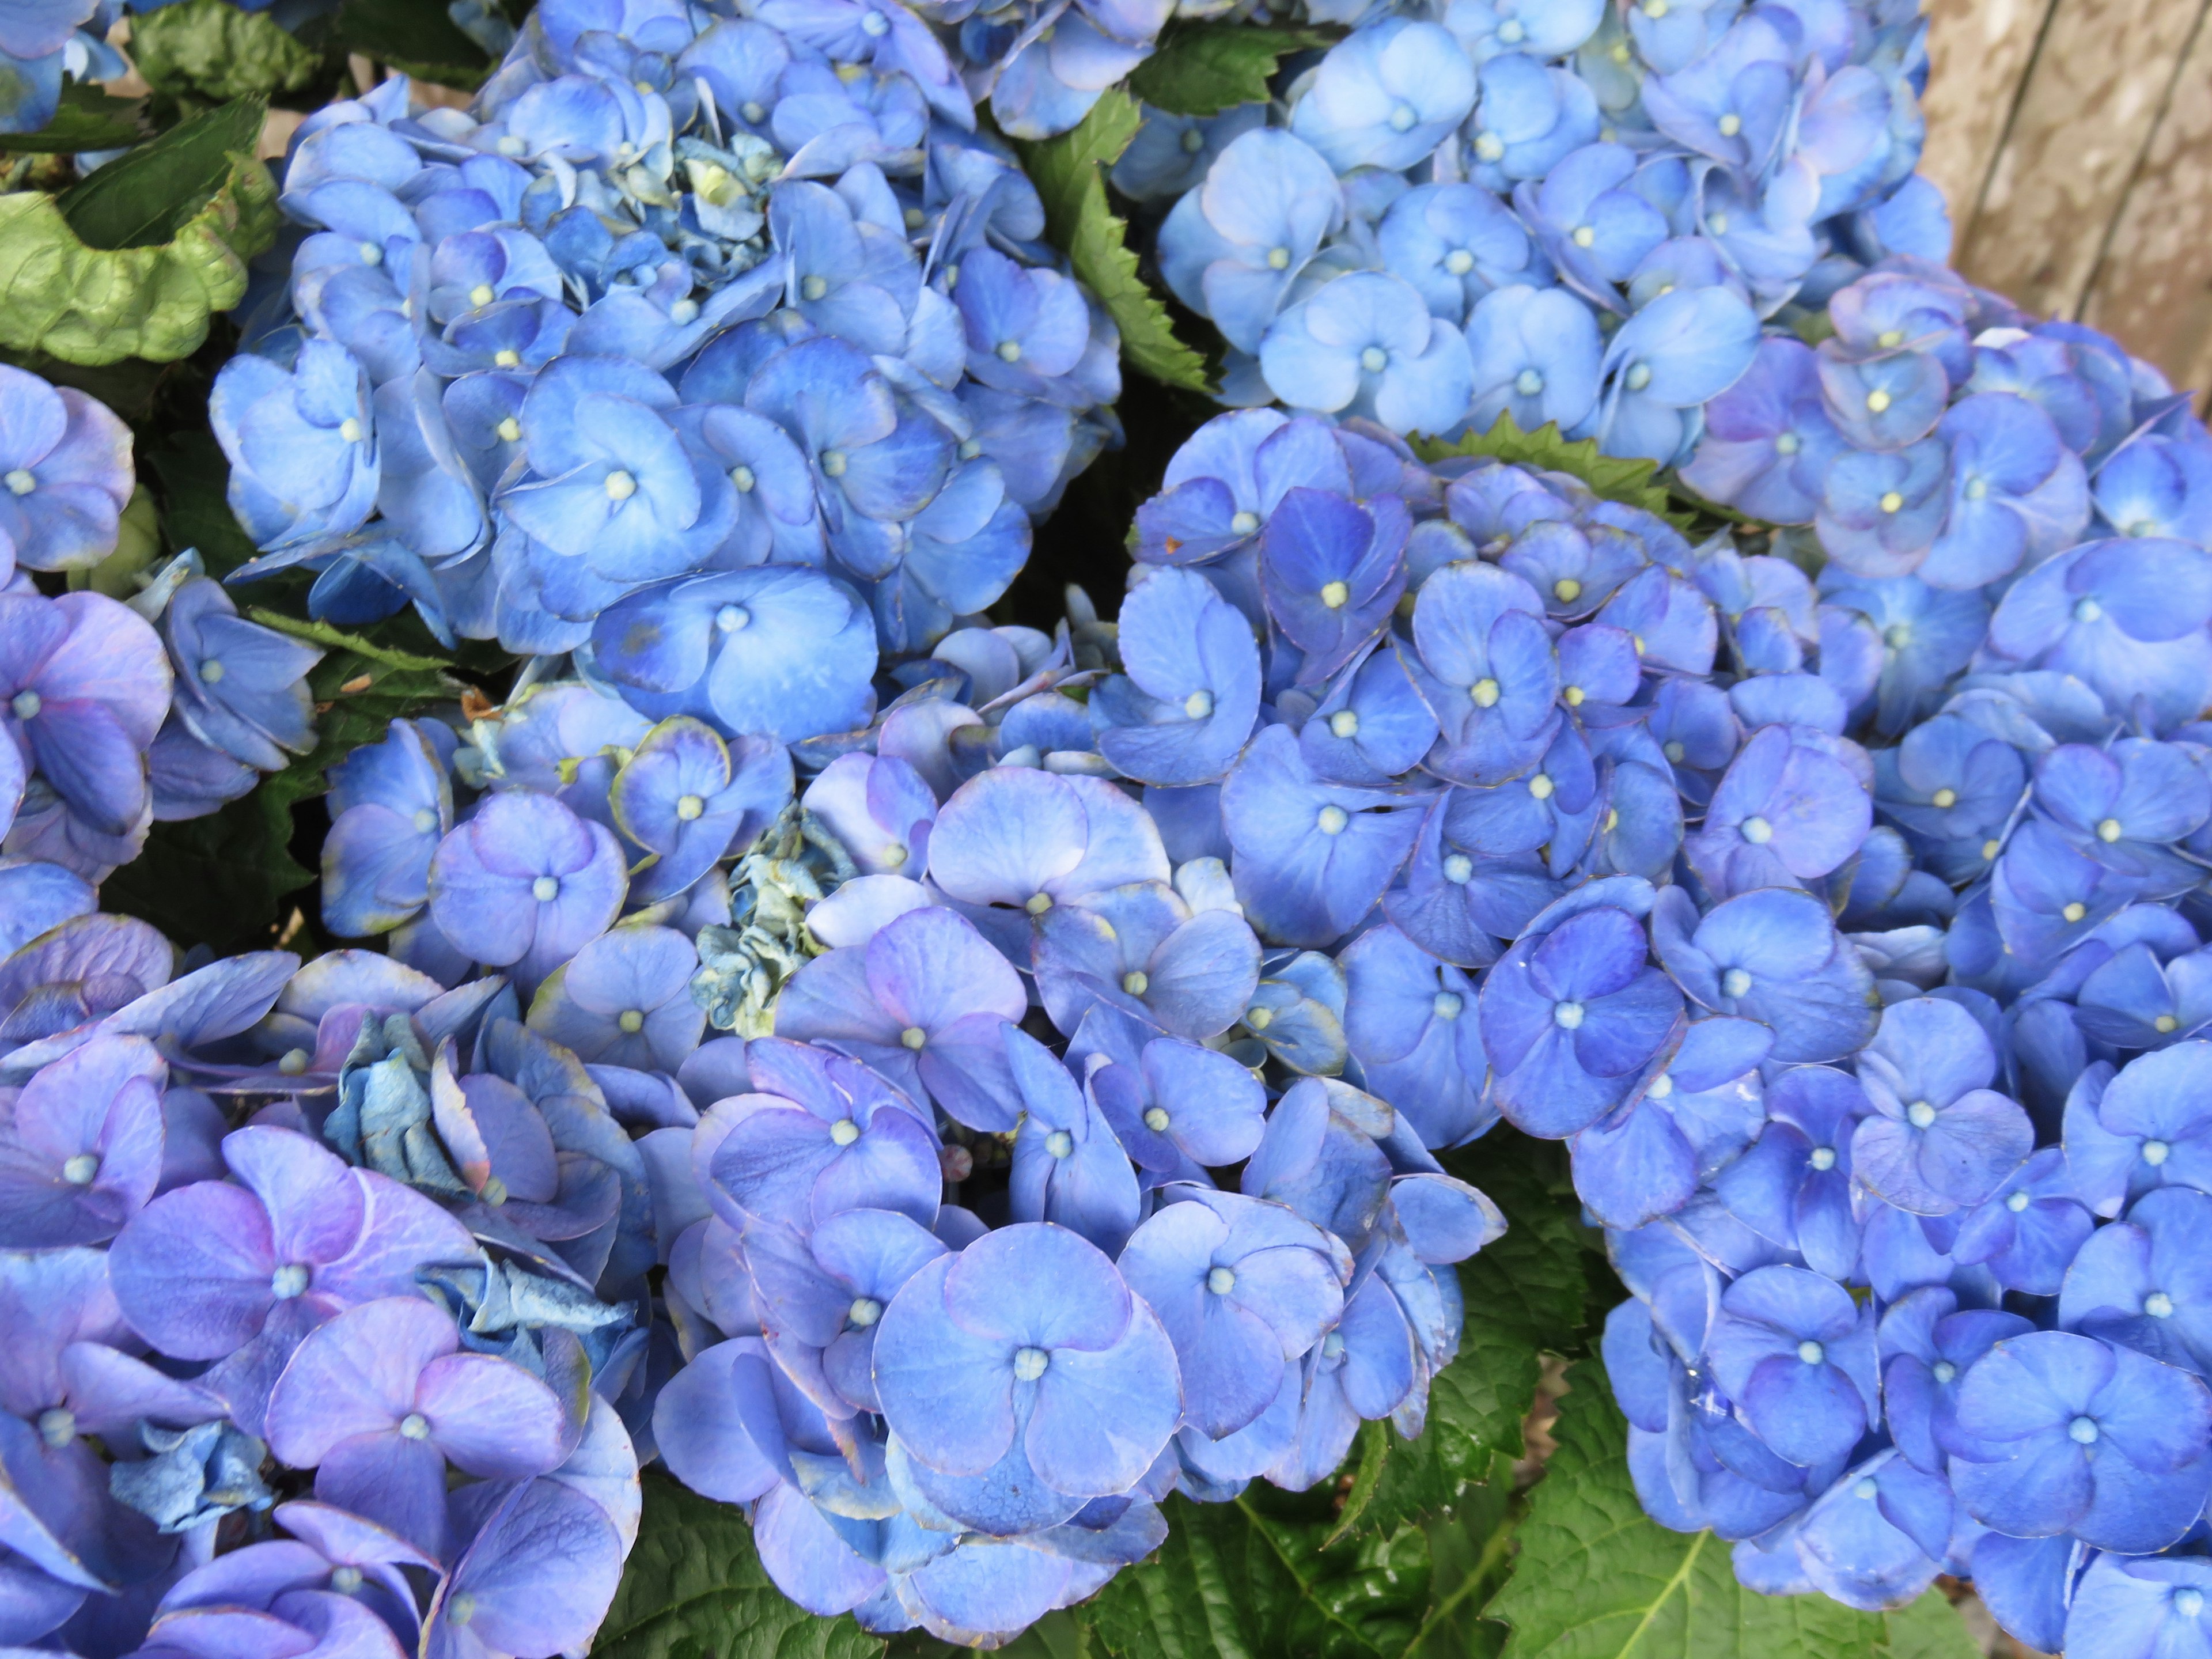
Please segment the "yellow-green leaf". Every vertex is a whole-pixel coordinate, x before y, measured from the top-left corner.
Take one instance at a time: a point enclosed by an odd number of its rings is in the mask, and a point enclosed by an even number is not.
[[[1074,274],[1103,305],[1120,331],[1124,363],[1167,385],[1206,391],[1206,363],[1200,355],[1176,337],[1165,305],[1139,278],[1136,254],[1126,246],[1126,223],[1108,208],[1103,172],[1121,158],[1141,124],[1141,111],[1119,88],[1108,89],[1078,127],[1051,139],[1018,145],[1024,167],[1043,201],[1048,237],[1068,258]]]
[[[260,100],[245,100],[188,120],[155,141],[105,167],[58,198],[32,191],[0,195],[0,349],[43,352],[72,363],[100,365],[134,356],[162,362],[187,356],[204,340],[211,315],[236,305],[246,290],[246,261],[273,240],[276,226],[274,183],[252,151],[260,123]]]
[[[319,58],[265,12],[244,11],[228,0],[185,0],[140,14],[134,21],[131,50],[137,67],[156,93],[214,101],[296,91],[308,86],[319,67]]]
[[[1502,412],[1487,433],[1469,433],[1455,443],[1417,436],[1411,441],[1417,453],[1431,462],[1457,456],[1485,456],[1534,469],[1563,472],[1579,479],[1604,499],[1644,508],[1686,528],[1688,517],[1673,511],[1667,489],[1654,481],[1657,468],[1650,459],[1611,457],[1601,453],[1595,439],[1567,441],[1554,422],[1532,433],[1522,431],[1510,412]]]
[[[1662,1528],[1643,1512],[1627,1468],[1626,1427],[1598,1364],[1575,1365],[1554,1432],[1559,1445],[1516,1534],[1519,1553],[1512,1576],[1486,1611],[1512,1627],[1502,1659],[1966,1659],[1963,1628],[1937,1591],[1900,1613],[1881,1614],[1855,1611],[1818,1594],[1769,1596],[1742,1587],[1733,1571],[1730,1545],[1709,1533],[1681,1534]]]

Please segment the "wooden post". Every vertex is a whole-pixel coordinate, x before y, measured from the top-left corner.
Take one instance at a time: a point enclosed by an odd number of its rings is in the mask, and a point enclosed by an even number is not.
[[[2112,334],[2132,352],[2159,365],[2178,387],[2201,390],[2212,384],[2212,21],[2201,17],[2166,105],[2107,240],[2081,311],[2082,320]]]

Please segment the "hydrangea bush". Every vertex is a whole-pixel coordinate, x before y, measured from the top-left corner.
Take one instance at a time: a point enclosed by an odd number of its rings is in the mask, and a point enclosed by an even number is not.
[[[191,117],[121,161],[80,152],[60,215],[112,214],[203,149],[283,220],[212,347],[149,386],[0,364],[0,1648],[90,1659],[773,1652],[1490,1652],[1635,1653],[1657,1622],[1702,1654],[1963,1652],[1941,1577],[2027,1647],[2098,1659],[2192,1653],[2209,1638],[2212,990],[2212,437],[2159,374],[2087,328],[2033,319],[1948,272],[1942,204],[1917,177],[1918,20],[1847,3],[1208,7],[550,0],[520,18],[457,6],[448,21],[499,58],[465,108],[397,75],[312,111],[270,170],[238,152],[256,102]],[[1115,486],[1130,554],[1119,602],[1054,548]]]

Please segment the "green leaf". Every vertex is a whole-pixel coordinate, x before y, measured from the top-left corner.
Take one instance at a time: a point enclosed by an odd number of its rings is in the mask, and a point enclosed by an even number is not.
[[[657,1470],[644,1474],[644,1502],[641,1530],[611,1607],[592,1646],[594,1659],[878,1659],[885,1645],[848,1619],[817,1619],[786,1599],[769,1580],[753,1548],[750,1528],[738,1508],[698,1497]]]
[[[247,613],[250,621],[324,647],[352,653],[364,661],[389,669],[421,672],[442,671],[453,665],[445,659],[420,655],[380,645],[359,634],[341,629],[325,622],[292,617],[264,608],[251,608]]]
[[[212,314],[235,306],[246,291],[246,261],[273,241],[276,226],[275,188],[267,169],[252,155],[262,118],[258,100],[245,100],[188,119],[161,137],[101,168],[58,198],[32,191],[0,195],[0,349],[46,353],[74,363],[103,366],[132,356],[164,362],[190,355],[205,338]]]
[[[1956,1609],[1940,1589],[1931,1589],[1905,1607],[1882,1614],[1885,1631],[1881,1659],[1979,1659],[1980,1650]]]
[[[1358,1437],[1358,1465],[1337,1522],[1322,1546],[1324,1550],[1334,1547],[1354,1532],[1372,1500],[1382,1479],[1391,1447],[1392,1434],[1383,1422],[1372,1420],[1363,1424]]]
[[[1045,205],[1048,236],[1068,258],[1074,273],[1106,308],[1120,331],[1124,362],[1158,380],[1194,391],[1206,391],[1205,360],[1176,336],[1165,306],[1139,276],[1137,257],[1126,245],[1126,223],[1109,210],[1103,173],[1120,158],[1141,124],[1141,112],[1126,93],[1116,88],[1107,90],[1078,127],[1051,139],[1018,144],[1025,169]]]
[[[242,97],[185,120],[152,142],[94,172],[55,199],[62,216],[86,246],[102,251],[152,247],[168,241],[224,185],[236,155],[252,156],[263,125],[266,106],[259,98]]]
[[[131,57],[144,78],[158,94],[214,101],[297,91],[311,83],[319,66],[319,58],[266,13],[241,10],[228,0],[185,0],[138,15],[132,23]]]
[[[1322,1547],[1334,1522],[1325,1490],[1291,1495],[1257,1482],[1231,1504],[1197,1504],[1176,1494],[1165,1504],[1170,1537],[1155,1557],[1122,1571],[1085,1607],[1102,1646],[1115,1659],[1396,1659],[1419,1629],[1429,1604],[1429,1542],[1420,1528]]]
[[[148,135],[142,121],[142,100],[111,97],[96,83],[69,82],[63,85],[60,104],[52,120],[37,132],[0,136],[0,150],[27,154],[67,154],[123,148],[138,143]]]
[[[1451,1172],[1483,1189],[1506,1213],[1508,1231],[1458,1268],[1468,1316],[1458,1356],[1432,1380],[1426,1431],[1412,1443],[1395,1438],[1364,1523],[1369,1530],[1389,1531],[1407,1519],[1435,1514],[1457,1503],[1471,1485],[1490,1478],[1493,1457],[1512,1462],[1522,1450],[1522,1425],[1534,1400],[1544,1352],[1579,1353],[1588,1324],[1589,1231],[1580,1226],[1559,1146],[1501,1127],[1472,1145],[1445,1156]]]
[[[1509,412],[1502,412],[1486,434],[1468,434],[1455,443],[1417,436],[1410,441],[1418,454],[1431,462],[1455,456],[1486,456],[1530,468],[1563,472],[1580,479],[1601,498],[1644,508],[1686,528],[1688,517],[1673,511],[1667,489],[1653,482],[1657,465],[1650,459],[1602,456],[1595,438],[1569,443],[1553,422],[1532,433],[1522,432]]]
[[[312,883],[315,875],[290,854],[292,804],[276,787],[280,774],[210,815],[179,823],[155,823],[139,857],[116,871],[100,888],[102,908],[143,918],[184,948],[205,944],[222,954],[275,947],[283,933],[287,897]]]
[[[1684,1534],[1666,1530],[1645,1516],[1636,1497],[1626,1462],[1626,1429],[1598,1364],[1573,1366],[1556,1429],[1559,1447],[1517,1531],[1519,1553],[1511,1577],[1486,1611],[1512,1627],[1502,1659],[1871,1659],[1888,1633],[1882,1616],[1850,1610],[1821,1595],[1766,1596],[1741,1587],[1731,1567],[1731,1546],[1707,1533]]]
[[[399,69],[417,78],[463,89],[473,89],[489,76],[494,65],[481,46],[454,23],[441,0],[346,0],[337,15],[334,34],[346,49]]]
[[[142,591],[137,577],[155,564],[160,556],[161,542],[158,515],[153,498],[143,483],[137,488],[120,516],[118,540],[115,550],[94,567],[70,570],[68,580],[72,590],[88,588],[118,600],[128,600]]]
[[[1267,101],[1270,96],[1269,82],[1284,55],[1329,44],[1330,36],[1308,29],[1261,27],[1244,23],[1202,21],[1179,25],[1164,35],[1155,52],[1130,75],[1128,87],[1142,101],[1174,114],[1206,116],[1243,103]]]

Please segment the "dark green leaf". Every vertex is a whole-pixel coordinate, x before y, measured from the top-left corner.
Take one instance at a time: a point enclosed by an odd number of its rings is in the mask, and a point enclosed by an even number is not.
[[[180,823],[155,823],[141,856],[115,872],[101,887],[102,908],[150,921],[181,947],[206,945],[222,954],[274,947],[283,926],[286,897],[311,884],[315,876],[290,854],[292,801],[278,786],[282,773],[211,815]]]
[[[35,133],[0,136],[0,150],[29,154],[67,154],[125,148],[137,143],[147,136],[142,118],[143,101],[111,97],[95,83],[68,82],[62,88],[61,100],[54,118]]]
[[[1120,1659],[1398,1659],[1419,1628],[1429,1606],[1429,1540],[1419,1527],[1321,1548],[1335,1520],[1323,1492],[1293,1495],[1256,1482],[1231,1504],[1197,1504],[1176,1495],[1164,1506],[1170,1527],[1168,1540],[1153,1558],[1121,1571],[1085,1609],[1106,1653]]]
[[[258,556],[258,550],[239,524],[227,501],[228,461],[211,434],[203,430],[173,433],[146,456],[161,488],[163,529],[172,553],[196,546],[210,574],[221,578]]]
[[[1412,1443],[1395,1438],[1364,1526],[1382,1532],[1453,1505],[1471,1484],[1489,1478],[1492,1458],[1515,1459],[1522,1451],[1522,1424],[1534,1399],[1544,1352],[1579,1353],[1588,1323],[1589,1231],[1579,1224],[1559,1147],[1501,1127],[1473,1145],[1446,1155],[1451,1172],[1482,1188],[1506,1213],[1508,1232],[1458,1268],[1468,1316],[1458,1356],[1432,1380],[1426,1431]]]
[[[417,78],[465,89],[475,88],[494,67],[483,48],[453,21],[442,0],[346,0],[337,14],[335,33],[345,49],[401,69]]]
[[[1124,363],[1169,385],[1202,392],[1205,388],[1205,360],[1176,337],[1164,304],[1141,280],[1135,254],[1125,244],[1126,224],[1108,207],[1103,173],[1121,157],[1142,122],[1139,110],[1123,91],[1109,88],[1076,128],[1053,139],[1018,145],[1026,172],[1038,191],[1046,211],[1048,236],[1067,256],[1075,274],[1106,308],[1120,331]]]
[[[862,1632],[849,1618],[817,1619],[786,1599],[769,1580],[753,1548],[750,1528],[739,1508],[700,1498],[657,1470],[645,1473],[643,1522],[616,1597],[592,1647],[594,1659],[878,1659],[884,1642]]]
[[[1682,1534],[1662,1528],[1645,1516],[1636,1497],[1626,1462],[1626,1429],[1598,1364],[1573,1366],[1555,1433],[1559,1445],[1516,1533],[1519,1553],[1510,1579],[1486,1611],[1512,1627],[1502,1659],[1874,1659],[1887,1632],[1881,1616],[1856,1612],[1819,1595],[1770,1597],[1743,1589],[1734,1576],[1729,1545],[1710,1534]]]
[[[185,0],[141,14],[133,21],[132,59],[154,91],[168,96],[219,100],[295,91],[308,86],[319,69],[319,58],[265,12],[245,11],[228,0]]]
[[[1581,480],[1602,498],[1643,508],[1687,527],[1687,516],[1672,511],[1668,489],[1654,482],[1656,464],[1648,459],[1602,456],[1595,438],[1570,443],[1552,422],[1530,434],[1522,431],[1509,413],[1501,413],[1487,433],[1469,433],[1454,444],[1416,436],[1412,441],[1416,452],[1430,462],[1454,456],[1486,456],[1527,467],[1566,473]]]
[[[1504,1626],[1484,1618],[1481,1611],[1510,1571],[1513,1530],[1518,1515],[1509,1462],[1500,1457],[1487,1482],[1469,1486],[1453,1511],[1425,1522],[1431,1560],[1430,1601],[1420,1625],[1405,1650],[1404,1659],[1494,1659],[1508,1633]]]
[[[1270,82],[1282,57],[1297,51],[1326,46],[1330,37],[1309,29],[1261,27],[1241,22],[1202,21],[1179,25],[1164,35],[1155,52],[1132,73],[1127,85],[1139,99],[1159,109],[1182,115],[1211,115],[1240,104],[1268,100]]]
[[[231,174],[233,157],[254,154],[266,108],[262,99],[246,96],[190,118],[144,146],[94,172],[58,198],[55,205],[86,246],[104,251],[147,247],[168,241],[222,189]]]

